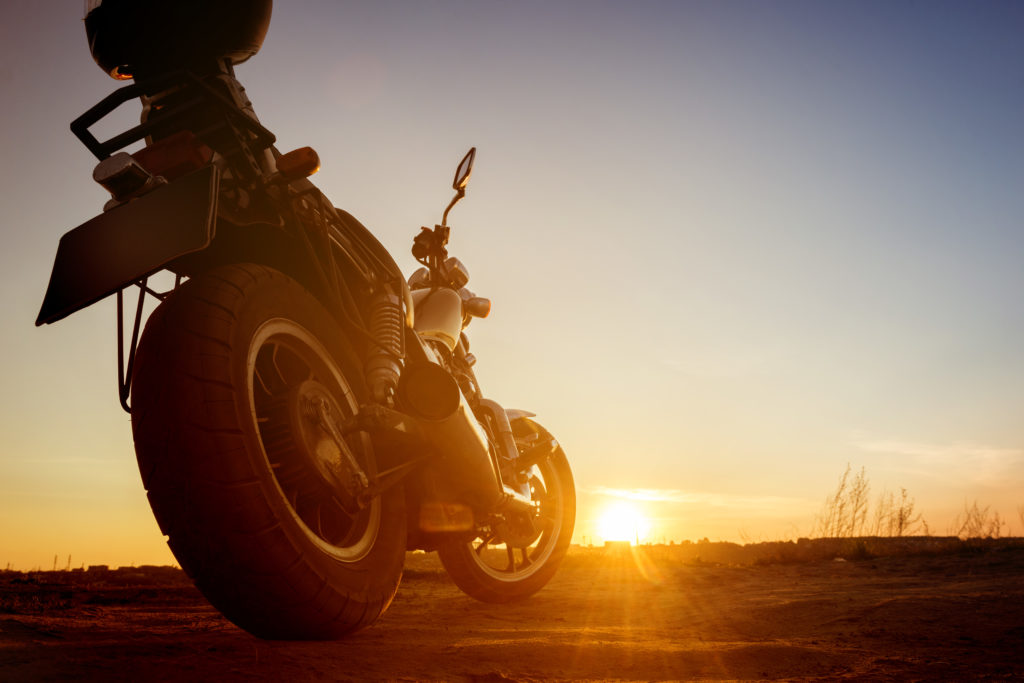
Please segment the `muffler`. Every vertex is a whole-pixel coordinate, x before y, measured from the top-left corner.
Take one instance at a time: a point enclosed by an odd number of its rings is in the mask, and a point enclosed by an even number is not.
[[[487,435],[473,414],[455,379],[439,365],[429,362],[409,363],[402,373],[396,392],[398,408],[415,419],[425,437],[440,455],[440,465],[449,479],[457,485],[461,494],[477,508],[487,512],[535,512],[532,501],[518,492],[503,485],[497,464],[491,452]]]

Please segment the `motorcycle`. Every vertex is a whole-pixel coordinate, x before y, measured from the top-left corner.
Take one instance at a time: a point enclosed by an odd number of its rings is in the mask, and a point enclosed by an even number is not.
[[[271,0],[87,0],[85,24],[93,59],[114,78],[134,81],[112,93],[73,122],[72,131],[99,160],[93,178],[112,194],[102,213],[62,236],[36,325],[53,323],[110,295],[116,296],[119,403],[129,412],[140,474],[156,519],[175,557],[206,598],[233,622],[261,638],[330,640],[364,627],[382,615],[396,594],[407,550],[435,551],[457,587],[476,599],[497,604],[524,599],[548,584],[568,549],[575,520],[575,490],[569,463],[557,440],[526,411],[506,409],[481,393],[465,326],[489,313],[490,301],[468,290],[469,270],[448,252],[450,210],[464,197],[475,159],[475,147],[459,163],[441,223],[416,234],[411,252],[422,267],[406,280],[388,252],[359,221],[330,202],[308,178],[319,168],[319,156],[309,147],[280,154],[273,134],[259,122],[233,68],[259,51],[270,22]],[[143,106],[140,124],[101,142],[89,129],[121,105],[138,98]],[[158,292],[154,275],[172,273],[173,284]],[[143,305],[153,297],[160,303],[146,319]],[[138,290],[134,310],[125,304],[129,290]],[[141,140],[145,146],[130,154],[125,148]]]

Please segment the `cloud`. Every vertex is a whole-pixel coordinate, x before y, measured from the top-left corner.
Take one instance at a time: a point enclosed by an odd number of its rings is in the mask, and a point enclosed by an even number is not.
[[[950,444],[940,444],[895,440],[858,441],[857,447],[864,451],[907,457],[916,465],[931,475],[963,479],[991,485],[1005,484],[1008,474],[1019,473],[1024,464],[1024,449],[998,447],[967,442],[957,442]]]
[[[751,496],[671,489],[637,488],[624,489],[599,486],[587,490],[592,494],[601,496],[638,501],[712,506],[734,509],[749,509],[761,511],[775,510],[791,510],[795,507],[805,507],[809,504],[816,504],[806,499],[775,496]]]
[[[943,461],[973,459],[992,460],[1016,460],[1024,457],[1024,450],[994,447],[967,443],[957,443],[949,445],[940,445],[890,440],[860,442],[858,445],[861,449],[867,451],[913,456],[921,460],[934,461]]]

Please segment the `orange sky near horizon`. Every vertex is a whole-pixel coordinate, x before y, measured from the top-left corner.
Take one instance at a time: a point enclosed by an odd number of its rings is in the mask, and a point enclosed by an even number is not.
[[[532,410],[568,452],[580,494],[575,541],[603,542],[608,507],[628,503],[647,527],[640,540],[772,540],[804,537],[846,466],[865,467],[875,497],[905,487],[935,534],[945,534],[965,505],[976,500],[1002,516],[1007,534],[1024,535],[1024,380],[1023,229],[1024,135],[1021,131],[1024,7],[1010,3],[752,3],[740,1],[491,4],[382,2],[356,7],[317,0],[278,2],[263,51],[237,71],[262,120],[285,150],[311,144],[323,160],[315,180],[328,196],[371,228],[409,274],[416,266],[408,251],[419,226],[435,223],[450,196],[450,174],[466,148],[478,146],[477,163],[466,199],[453,211],[451,251],[470,267],[472,289],[495,301],[492,315],[468,328],[484,392],[508,407]],[[165,564],[172,560],[147,505],[134,460],[129,420],[117,404],[113,302],[102,302],[50,327],[32,328],[60,235],[98,213],[107,195],[90,179],[94,160],[68,131],[69,122],[118,86],[90,60],[79,9],[62,3],[18,3],[0,29],[0,231],[0,365],[0,566],[49,568],[53,564]],[[127,108],[107,133],[137,118],[138,108]]]

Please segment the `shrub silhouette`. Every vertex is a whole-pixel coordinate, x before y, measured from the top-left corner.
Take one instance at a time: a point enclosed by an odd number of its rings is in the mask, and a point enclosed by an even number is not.
[[[848,464],[834,492],[826,498],[822,510],[817,517],[813,535],[825,538],[852,538],[868,535],[890,537],[900,537],[928,533],[928,526],[920,513],[915,513],[915,499],[910,496],[905,488],[901,488],[899,496],[884,489],[879,496],[871,513],[870,484],[863,466],[857,474],[852,474],[852,467]]]

